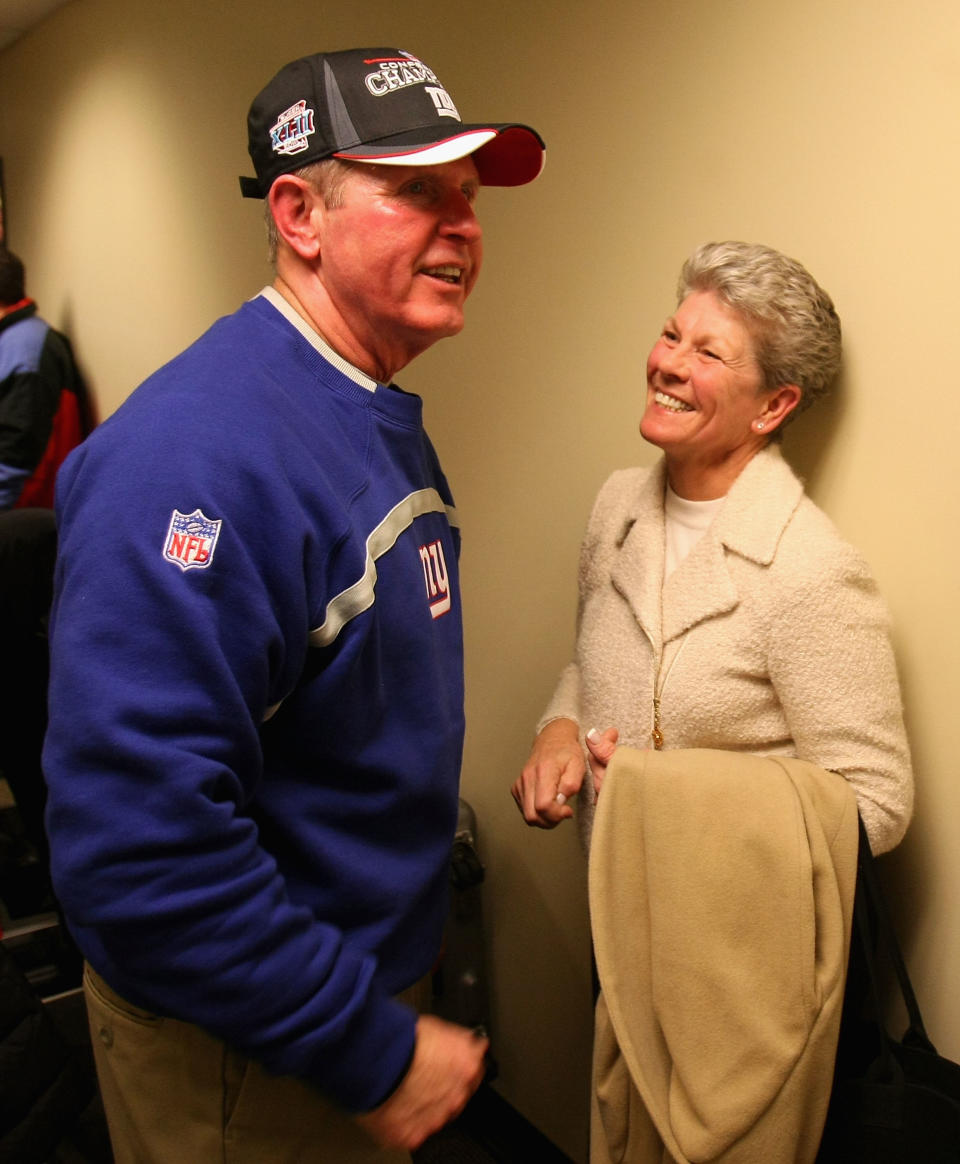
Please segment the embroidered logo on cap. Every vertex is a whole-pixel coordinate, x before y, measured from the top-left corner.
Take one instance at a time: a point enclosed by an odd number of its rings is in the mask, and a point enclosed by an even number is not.
[[[428,81],[437,83],[437,76],[422,62],[408,53],[397,57],[366,60],[365,64],[375,64],[379,66],[378,70],[367,74],[365,78],[365,85],[374,96],[382,96],[395,90]]]
[[[364,63],[380,65],[379,70],[367,74],[364,80],[368,90],[373,96],[380,97],[413,85],[422,84],[432,100],[439,116],[451,116],[460,122],[460,116],[452,99],[445,89],[440,86],[436,74],[421,61],[409,54],[405,54],[401,57],[368,61]]]
[[[183,571],[196,568],[206,568],[211,564],[222,525],[222,520],[210,520],[198,509],[187,515],[175,509],[172,514],[165,541],[163,555],[165,559],[177,565]]]
[[[438,86],[425,86],[425,91],[429,94],[433,101],[438,115],[452,117],[459,121],[461,120],[459,113],[450,96],[445,89]]]
[[[315,132],[314,110],[307,107],[305,100],[301,100],[282,113],[270,130],[271,147],[274,152],[284,155],[298,154],[309,147],[309,136]]]

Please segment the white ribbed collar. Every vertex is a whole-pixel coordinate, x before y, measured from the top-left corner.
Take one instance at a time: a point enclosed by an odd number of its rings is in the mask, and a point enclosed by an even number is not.
[[[325,359],[349,378],[372,393],[378,388],[378,382],[348,362],[333,349],[323,338],[292,306],[274,287],[267,285],[260,293],[272,306],[290,322]]]

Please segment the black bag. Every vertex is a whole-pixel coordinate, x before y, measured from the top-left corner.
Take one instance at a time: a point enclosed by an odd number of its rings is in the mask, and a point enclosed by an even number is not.
[[[823,1138],[816,1164],[958,1164],[960,1160],[960,1066],[938,1054],[927,1033],[881,891],[866,835],[861,821],[859,866],[854,914],[854,928],[851,965],[859,959],[867,974],[872,1017],[859,1026],[855,1040],[841,1028],[841,1048]],[[895,970],[910,1022],[904,1035],[898,1042],[888,1034],[880,1005],[879,958],[887,957]]]

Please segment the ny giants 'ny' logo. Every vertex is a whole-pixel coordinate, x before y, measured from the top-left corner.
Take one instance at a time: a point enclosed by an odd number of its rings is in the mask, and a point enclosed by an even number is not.
[[[447,570],[441,541],[437,540],[427,545],[421,546],[419,551],[430,609],[433,618],[435,619],[451,610],[451,598]]]

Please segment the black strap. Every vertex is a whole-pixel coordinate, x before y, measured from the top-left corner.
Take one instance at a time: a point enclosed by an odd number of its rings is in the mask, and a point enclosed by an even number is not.
[[[885,1054],[889,1054],[890,1037],[885,1025],[880,999],[879,976],[877,964],[877,953],[884,952],[893,965],[908,1014],[909,1026],[905,1040],[932,1052],[936,1051],[926,1032],[920,1010],[882,891],[876,867],[862,819],[859,820],[860,836],[855,912],[864,958],[870,977],[872,1000],[885,1046]],[[877,931],[871,936],[869,920],[872,916]]]
[[[239,181],[242,196],[246,198],[258,198],[262,199],[264,196],[259,180],[255,178],[240,176]]]

